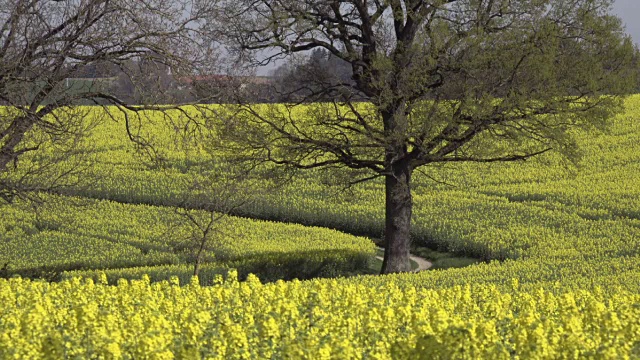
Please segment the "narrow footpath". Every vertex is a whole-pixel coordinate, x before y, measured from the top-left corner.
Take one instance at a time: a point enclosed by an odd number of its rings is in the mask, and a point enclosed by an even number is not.
[[[410,260],[415,262],[418,266],[417,268],[413,270],[413,272],[417,272],[429,269],[433,266],[432,262],[429,261],[421,257],[416,256],[410,254]],[[376,258],[382,261],[383,261],[383,257],[379,256],[376,256]],[[385,250],[382,248],[378,247],[379,250]]]

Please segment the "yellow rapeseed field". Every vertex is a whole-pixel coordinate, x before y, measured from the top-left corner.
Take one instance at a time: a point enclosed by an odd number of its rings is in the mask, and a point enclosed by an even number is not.
[[[263,285],[253,276],[241,284],[231,278],[214,286],[202,287],[195,281],[181,288],[175,279],[170,282],[150,283],[148,278],[132,281],[120,280],[117,286],[108,286],[104,277],[97,283],[77,278],[57,283],[16,279],[0,280],[0,357],[4,359],[38,358],[167,359],[245,359],[287,358],[296,359],[527,359],[572,358],[626,359],[640,357],[640,295],[622,290],[607,292],[597,289],[553,293],[545,290],[519,291],[517,281],[513,281],[509,290],[503,291],[492,285],[464,286],[431,290],[388,282],[383,286],[370,286],[333,280],[279,282]]]
[[[611,359],[640,358],[640,94],[626,99],[626,112],[613,119],[608,132],[576,132],[584,156],[574,165],[552,152],[524,163],[435,167],[415,176],[413,242],[487,260],[465,268],[396,275],[265,283],[252,276],[245,283],[234,280],[234,271],[208,272],[207,288],[188,278],[188,270],[161,236],[164,222],[156,207],[145,205],[122,205],[112,201],[175,206],[184,194],[184,184],[198,177],[199,161],[210,155],[204,147],[183,148],[163,119],[152,114],[142,128],[157,141],[168,166],[160,169],[141,165],[126,136],[117,135],[120,124],[107,120],[95,130],[90,142],[95,154],[91,170],[99,175],[93,186],[68,190],[73,195],[111,200],[78,209],[61,201],[48,218],[34,219],[12,205],[2,209],[0,248],[24,254],[21,267],[43,258],[55,263],[62,253],[84,262],[83,271],[65,273],[65,280],[57,283],[19,279],[0,280],[0,358],[181,358],[434,359],[514,358],[519,359]],[[302,174],[291,184],[241,210],[246,216],[330,227],[352,233],[380,236],[383,223],[383,190],[381,182],[365,183],[341,194],[323,172],[313,171]],[[230,219],[237,240],[223,244],[226,268],[241,264],[246,255],[270,254],[266,263],[276,266],[282,258],[279,249],[313,259],[313,254],[331,254],[331,261],[349,263],[351,254],[369,254],[373,246],[368,240],[330,230],[312,229]],[[181,277],[154,283],[173,274]],[[120,276],[142,280],[117,280]],[[114,221],[105,218],[116,213]]]

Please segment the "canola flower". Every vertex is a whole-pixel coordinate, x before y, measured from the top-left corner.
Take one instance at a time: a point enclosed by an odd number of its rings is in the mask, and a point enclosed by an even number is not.
[[[0,357],[4,359],[37,358],[174,359],[260,359],[276,358],[309,359],[530,359],[575,358],[626,359],[640,356],[640,295],[619,289],[605,292],[598,288],[554,293],[541,289],[522,292],[515,280],[506,291],[492,285],[458,286],[439,289],[427,289],[391,281],[379,287],[333,279],[262,284],[255,276],[238,283],[232,275],[226,280],[209,287],[200,287],[196,279],[182,287],[176,279],[152,284],[147,276],[141,280],[120,280],[116,286],[107,285],[105,275],[97,282],[75,278],[56,283],[19,279],[0,280]]]

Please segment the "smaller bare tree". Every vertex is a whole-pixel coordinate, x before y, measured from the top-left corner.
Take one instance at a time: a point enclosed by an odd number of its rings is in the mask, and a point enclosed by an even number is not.
[[[204,264],[216,260],[225,260],[225,255],[221,252],[225,242],[234,240],[227,230],[224,219],[240,213],[242,208],[273,188],[262,183],[256,187],[256,182],[264,176],[264,170],[259,168],[259,164],[231,159],[219,149],[217,129],[209,123],[209,119],[216,116],[215,112],[225,110],[202,105],[193,105],[190,112],[186,111],[179,116],[167,116],[163,118],[166,122],[160,125],[174,130],[167,143],[160,144],[151,139],[146,139],[141,146],[147,150],[147,159],[166,172],[166,176],[175,178],[175,169],[186,175],[175,180],[182,181],[180,198],[171,210],[173,222],[169,235],[173,240],[174,251],[185,256],[188,262],[193,264],[193,274],[198,276]],[[209,93],[213,102],[232,95],[236,88],[227,90],[221,89]],[[273,184],[278,184],[277,177],[273,177]],[[171,156],[163,154],[166,150]]]
[[[186,230],[184,240],[176,244],[176,248],[186,252],[189,260],[193,262],[193,275],[198,276],[203,264],[210,260],[220,259],[223,255],[218,253],[223,245],[225,239],[229,239],[230,235],[224,230],[223,219],[235,213],[251,200],[246,187],[242,185],[242,179],[236,178],[231,181],[223,181],[217,176],[205,173],[192,181],[181,204],[174,209],[177,216],[178,226]]]

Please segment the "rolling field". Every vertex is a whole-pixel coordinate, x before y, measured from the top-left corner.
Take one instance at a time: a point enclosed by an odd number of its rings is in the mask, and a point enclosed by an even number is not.
[[[292,225],[237,218],[224,219],[236,235],[220,239],[204,275],[213,286],[176,286],[175,282],[188,283],[187,257],[174,249],[181,235],[167,236],[171,206],[179,205],[186,189],[210,158],[206,148],[186,148],[160,118],[142,128],[156,140],[166,164],[161,168],[142,165],[118,123],[105,119],[86,146],[93,150],[89,168],[95,177],[91,184],[64,191],[66,195],[84,198],[72,204],[70,198],[55,198],[47,219],[36,219],[18,205],[2,207],[1,261],[17,272],[48,266],[68,266],[59,283],[13,279],[0,281],[0,301],[7,305],[0,310],[0,353],[5,357],[27,357],[36,354],[114,358],[404,358],[640,358],[640,94],[626,99],[626,111],[614,119],[608,132],[577,132],[582,156],[574,165],[553,152],[525,162],[487,165],[469,164],[428,168],[425,174],[415,174],[413,244],[485,260],[469,267],[405,274],[296,281],[262,284],[254,278],[238,283],[228,268],[238,268],[241,274],[253,271],[268,277],[269,269],[285,269],[311,262],[320,265],[327,261],[345,271],[358,259],[360,266],[374,251],[373,242],[352,235],[381,236],[383,224],[384,195],[381,181],[365,183],[344,191],[323,172],[307,171],[285,186],[266,193],[235,213],[251,218],[302,224]],[[117,278],[141,278],[148,272],[151,279],[117,282]],[[293,278],[292,274],[275,271],[274,277]],[[170,279],[173,274],[180,278],[154,284],[148,281]],[[213,169],[223,170],[226,164],[217,162]],[[72,276],[84,275],[94,280],[81,280]],[[343,231],[305,227],[311,225]]]
[[[594,257],[609,254],[620,256],[636,252],[635,244],[627,239],[637,237],[640,218],[637,193],[640,188],[640,120],[640,96],[632,96],[626,101],[627,111],[614,119],[608,133],[578,133],[582,156],[576,167],[557,154],[550,153],[526,162],[502,164],[459,164],[442,167],[427,168],[427,174],[416,173],[414,184],[414,215],[413,237],[415,243],[477,257],[486,260],[521,259],[539,255],[564,257],[579,255]],[[156,140],[167,164],[161,169],[142,165],[125,135],[116,136],[120,125],[107,120],[90,141],[97,150],[94,170],[98,177],[92,185],[70,191],[74,195],[132,203],[173,206],[186,196],[185,189],[210,158],[203,148],[184,149],[172,136],[173,131],[156,119],[157,123],[145,131]],[[237,214],[249,217],[333,228],[350,233],[378,237],[382,234],[384,193],[381,181],[368,182],[345,191],[340,186],[330,185],[329,175],[314,170],[302,173],[285,187],[263,194],[248,206],[237,210]],[[224,172],[225,163],[214,163],[214,168]],[[598,241],[603,237],[609,238],[607,242]],[[196,199],[191,205],[199,206]]]
[[[48,196],[37,213],[18,204],[4,208],[0,226],[0,264],[6,264],[4,272],[32,276],[41,273],[58,280],[64,271],[84,271],[83,275],[90,275],[92,270],[103,270],[112,275],[114,281],[129,274],[137,278],[143,273],[149,274],[155,280],[168,279],[173,275],[179,275],[185,282],[193,273],[193,262],[191,230],[171,208],[142,205],[135,205],[96,200]],[[203,284],[209,283],[215,274],[225,273],[228,268],[237,269],[243,277],[252,272],[270,280],[336,275],[343,271],[354,271],[365,268],[376,250],[369,239],[353,236],[328,229],[231,217],[221,218],[216,225],[225,230],[210,239],[206,256],[206,273],[200,273]]]

